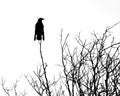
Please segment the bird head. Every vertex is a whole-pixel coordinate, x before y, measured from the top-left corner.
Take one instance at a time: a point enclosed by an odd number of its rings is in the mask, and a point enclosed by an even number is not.
[[[44,20],[44,18],[39,18],[38,21],[40,21]]]

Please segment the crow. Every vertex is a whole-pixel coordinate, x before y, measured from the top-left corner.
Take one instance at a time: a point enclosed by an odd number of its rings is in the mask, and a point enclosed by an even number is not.
[[[34,41],[36,40],[40,41],[41,40],[45,40],[44,31],[44,26],[42,22],[43,19],[44,21],[44,18],[39,18],[36,24],[35,23],[35,28]]]

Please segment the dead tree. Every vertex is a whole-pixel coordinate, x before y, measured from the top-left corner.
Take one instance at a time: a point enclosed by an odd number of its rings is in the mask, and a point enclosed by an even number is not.
[[[2,78],[1,80],[2,86],[2,88],[4,92],[7,96],[26,96],[27,94],[25,90],[24,91],[24,92],[17,91],[19,90],[17,88],[18,84],[18,80],[16,80],[16,81],[13,85],[12,87],[8,87],[6,84],[6,80]]]
[[[114,43],[114,39],[113,38],[111,42],[110,43],[109,45],[107,41],[109,39],[110,35],[110,33],[108,29],[106,29],[106,30],[102,37],[98,37],[95,33],[93,34],[95,38],[95,40],[94,38],[92,43],[91,41],[90,47],[88,49],[86,48],[88,51],[88,55],[89,53],[87,60],[88,58],[87,62],[88,60],[88,65],[90,66],[89,70],[91,70],[90,75],[87,77],[92,76],[92,78],[87,78],[89,79],[88,84],[89,82],[89,86],[86,87],[86,89],[90,88],[90,93],[88,94],[92,94],[89,96],[97,96],[101,94],[105,94],[106,96],[110,96],[112,93],[112,95],[116,95],[118,89],[115,88],[119,85],[118,84],[116,85],[115,81],[116,81],[116,77],[119,77],[117,76],[119,75],[115,76],[115,75],[114,71],[120,73],[117,70],[120,65],[120,61],[119,56],[120,55],[119,51],[120,46],[120,42]],[[116,93],[114,93],[115,89],[116,91]],[[112,79],[113,77],[115,80]],[[114,80],[114,83],[113,82]],[[113,86],[114,84],[114,87]],[[113,90],[114,88],[114,91]]]
[[[65,85],[69,94],[69,96],[74,96],[77,94],[79,95],[77,96],[82,96],[86,95],[91,96],[97,96],[104,95],[108,96],[112,95],[116,95],[120,94],[120,81],[119,83],[120,77],[119,79],[120,72],[118,71],[120,67],[120,52],[119,54],[120,48],[120,42],[115,43],[114,40],[114,38],[111,38],[111,36],[110,29],[114,28],[119,22],[106,29],[102,36],[97,36],[96,32],[95,34],[94,32],[93,35],[94,39],[88,43],[87,44],[85,40],[84,43],[78,35],[76,39],[80,47],[76,47],[72,50],[74,51],[72,53],[71,51],[67,40],[69,35],[68,33],[63,43],[62,32],[61,35],[61,47],[62,53],[61,51],[62,59],[63,72],[64,76],[63,77],[65,81]],[[77,89],[77,93],[76,91]]]
[[[65,80],[64,85],[66,86],[69,96],[74,96],[79,95],[77,96],[82,96],[86,95],[84,93],[82,82],[86,74],[86,70],[84,65],[85,65],[87,54],[85,52],[86,50],[84,46],[86,46],[84,41],[84,45],[83,43],[81,51],[79,49],[79,53],[77,48],[75,48],[73,50],[73,52],[71,52],[70,48],[69,48],[67,40],[69,35],[70,34],[68,34],[63,42],[62,38],[63,40],[62,31],[61,34],[61,41],[60,39],[61,43],[60,41],[61,45],[61,49],[62,53],[61,51],[62,58],[63,74],[63,79]]]
[[[70,96],[111,96],[116,95],[114,96],[119,96],[120,92],[120,58],[120,52],[119,54],[120,48],[120,42],[114,42],[114,38],[111,39],[111,36],[110,29],[117,25],[119,23],[117,23],[114,25],[106,29],[102,36],[99,36],[95,33],[93,33],[93,40],[87,43],[86,44],[86,40],[83,42],[80,37],[80,35],[76,36],[76,40],[78,44],[78,46],[72,49],[74,50],[72,52],[69,46],[68,41],[69,33],[66,37],[64,41],[63,39],[62,32],[61,33],[61,38],[60,42],[61,46],[61,56],[63,72],[61,78],[63,82],[61,83],[66,86],[67,92],[66,90],[64,95],[64,91],[58,90],[56,95],[59,96],[63,95],[63,96],[67,93]],[[30,80],[27,75],[26,77],[29,83],[32,87],[39,95],[39,96],[43,96],[44,92],[47,96],[51,96],[52,91],[51,89],[51,85],[55,84],[50,82],[47,77],[47,73],[46,71],[47,65],[44,61],[41,49],[41,43],[42,41],[39,42],[40,46],[40,55],[42,63],[38,69],[37,72],[34,72],[35,76],[35,77],[30,76],[31,80]]]
[[[39,96],[43,96],[44,92],[47,96],[51,96],[51,92],[50,87],[51,85],[48,79],[46,70],[47,66],[47,65],[44,61],[43,55],[42,54],[42,50],[41,45],[42,47],[41,43],[42,45],[42,41],[39,42],[40,48],[40,58],[42,62],[42,64],[38,67],[36,72],[34,71],[35,78],[34,76],[33,78],[30,74],[30,79],[28,75],[25,75],[26,78],[29,83],[35,91]]]

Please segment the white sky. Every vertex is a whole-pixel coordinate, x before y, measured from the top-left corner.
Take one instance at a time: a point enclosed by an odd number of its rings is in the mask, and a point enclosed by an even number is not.
[[[45,42],[43,42],[43,52],[45,60],[48,64],[50,68],[52,68],[52,70],[50,70],[50,74],[54,72],[55,73],[52,67],[54,66],[61,63],[60,60],[60,38],[61,28],[65,29],[64,30],[63,35],[65,35],[69,32],[72,36],[72,40],[79,32],[81,32],[82,38],[87,38],[91,37],[90,34],[94,31],[98,33],[103,33],[106,27],[107,26],[111,26],[117,22],[120,21],[120,0],[0,0],[0,77],[3,76],[7,79],[8,79],[12,80],[17,78],[22,74],[26,73],[31,72],[36,69],[37,65],[40,63],[39,56],[39,47],[38,43],[33,41],[35,23],[37,22],[37,17],[41,17],[45,18],[44,23],[43,21],[45,28]],[[113,31],[114,31],[117,37],[116,37],[119,41],[119,37],[120,25],[119,25],[115,27]]]

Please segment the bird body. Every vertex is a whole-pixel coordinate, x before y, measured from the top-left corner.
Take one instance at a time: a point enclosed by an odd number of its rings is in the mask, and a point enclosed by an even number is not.
[[[35,26],[35,30],[34,41],[36,40],[40,41],[38,40],[45,40],[44,31],[44,26],[42,22],[42,20],[45,20],[43,18],[39,18]]]

